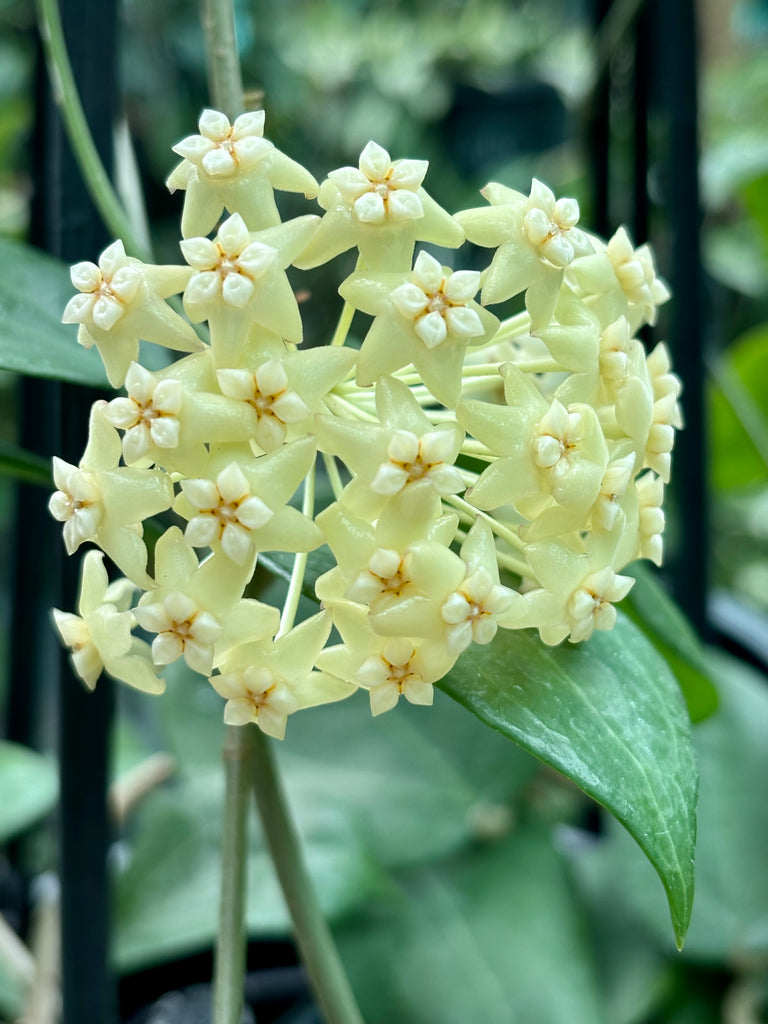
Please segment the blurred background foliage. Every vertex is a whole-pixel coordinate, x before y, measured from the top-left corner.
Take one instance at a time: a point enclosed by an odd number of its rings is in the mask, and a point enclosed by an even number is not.
[[[761,675],[725,656],[707,655],[720,692],[720,710],[695,730],[702,777],[696,908],[684,953],[675,953],[660,886],[631,842],[567,784],[442,696],[432,713],[407,707],[372,723],[364,700],[298,715],[281,750],[287,781],[325,907],[331,916],[369,1024],[481,1024],[757,1024],[768,1021],[768,802],[768,693]],[[589,225],[590,167],[583,117],[594,73],[594,34],[589,6],[564,0],[404,2],[239,0],[237,14],[245,82],[254,104],[265,103],[268,137],[321,178],[330,168],[353,162],[371,134],[394,155],[429,158],[428,189],[449,210],[478,204],[476,189],[492,178],[527,191],[532,175],[581,201]],[[711,567],[720,609],[733,609],[768,653],[768,103],[768,5],[762,0],[701,3],[702,53],[701,175],[708,334],[710,480],[713,504]],[[214,933],[217,878],[221,727],[220,703],[208,686],[178,671],[160,702],[122,692],[115,748],[116,778],[160,750],[172,754],[175,772],[128,816],[115,850],[116,962],[137,990],[136,971],[207,949]],[[174,161],[168,144],[192,131],[206,95],[202,39],[195,6],[177,1],[123,0],[121,44],[124,109],[159,258],[175,262],[180,201],[163,187]],[[37,50],[28,0],[0,0],[0,234],[23,239],[29,218]],[[0,789],[29,796],[0,806],[0,843],[18,837],[53,806],[56,782],[48,759],[0,743]],[[253,936],[284,937],[288,925],[265,850],[252,835],[249,922]],[[13,492],[0,477],[1,610],[8,611]],[[12,1019],[22,998],[19,980],[0,960],[0,1019]],[[14,378],[0,375],[1,436],[14,441]],[[27,877],[52,866],[50,841],[24,846]],[[313,339],[326,337],[338,310],[310,303]],[[631,57],[619,49],[610,68],[618,87],[631,71]],[[309,281],[313,294],[325,294],[343,271]],[[304,202],[288,198],[283,215],[307,212]],[[0,888],[10,885],[8,861],[0,858]],[[613,128],[620,145],[623,131],[620,107]]]

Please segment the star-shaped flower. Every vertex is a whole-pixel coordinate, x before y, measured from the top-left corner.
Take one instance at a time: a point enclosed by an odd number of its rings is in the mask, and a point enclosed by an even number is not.
[[[280,217],[274,201],[273,189],[303,193],[308,197],[317,195],[318,183],[307,170],[276,149],[272,143],[263,138],[265,116],[263,111],[248,112],[237,117],[233,125],[222,112],[206,109],[199,119],[199,134],[187,137],[172,148],[184,158],[168,178],[167,185],[171,192],[177,189],[186,190],[182,222],[183,238],[207,235],[215,226],[225,208],[232,213],[239,213],[254,231],[280,224]]]
[[[153,668],[148,645],[131,635],[133,616],[129,608],[134,586],[130,581],[123,579],[110,584],[103,562],[103,552],[91,550],[83,557],[77,615],[53,609],[54,623],[65,645],[70,648],[73,668],[88,689],[93,690],[102,671],[114,678],[145,692],[160,693],[165,689],[164,681],[158,678]]]
[[[311,216],[297,219],[252,235],[240,214],[234,214],[222,224],[214,241],[204,237],[190,238],[180,243],[184,257],[194,270],[184,293],[185,310],[193,323],[208,319],[211,331],[211,343],[217,367],[239,365],[250,328],[257,324],[294,343],[302,340],[302,323],[297,303],[285,271],[313,231],[317,219]]]
[[[72,554],[84,541],[93,541],[112,559],[122,572],[138,585],[149,586],[146,570],[147,553],[139,527],[143,520],[170,507],[172,500],[172,485],[169,477],[159,472],[118,466],[122,445],[116,431],[105,418],[106,402],[98,402],[93,405],[90,419],[88,445],[78,467],[53,457],[53,476],[58,489],[50,499],[49,508],[55,519],[64,523],[64,540],[67,553]]]
[[[212,456],[203,478],[181,481],[181,492],[174,505],[174,510],[188,520],[184,538],[194,547],[211,547],[240,566],[252,565],[257,551],[276,550],[292,552],[313,550],[323,542],[322,532],[315,523],[287,503],[314,463],[315,449],[314,439],[305,438],[284,446],[271,453],[255,458],[244,448],[226,448]]]
[[[289,440],[308,435],[313,427],[313,414],[320,411],[323,397],[350,371],[357,355],[352,349],[324,347],[289,353],[279,340],[277,345],[261,348],[255,352],[246,352],[243,368],[218,370],[217,380],[223,394],[245,405],[251,413],[254,423],[249,435],[266,452],[274,450]]]
[[[669,299],[670,292],[665,282],[657,275],[652,253],[646,244],[635,249],[625,228],[620,227],[607,244],[593,239],[598,252],[573,262],[568,273],[568,278],[605,326],[623,316],[627,317],[632,335],[642,324],[656,324],[658,307]]]
[[[468,239],[478,245],[497,248],[484,280],[482,300],[485,305],[503,301],[526,289],[526,307],[530,314],[534,330],[546,327],[550,322],[565,270],[576,257],[592,252],[592,245],[586,234],[576,227],[580,216],[577,200],[569,198],[556,199],[551,189],[534,178],[529,196],[495,183],[490,183],[481,191],[491,206],[462,212],[455,216],[466,232]]]
[[[187,352],[200,350],[205,347],[189,324],[162,300],[185,289],[191,273],[188,267],[151,266],[126,255],[122,241],[114,242],[101,253],[98,264],[83,262],[74,265],[70,271],[72,282],[79,292],[66,305],[62,319],[66,324],[79,323],[78,342],[88,349],[95,344],[104,363],[108,378],[114,388],[123,385],[128,368],[138,357],[140,339],[175,350]]]
[[[278,610],[254,600],[240,598],[252,573],[253,562],[242,566],[223,556],[214,554],[200,564],[178,528],[173,526],[158,540],[155,550],[155,586],[144,594],[134,612],[137,621],[145,629],[156,634],[152,647],[153,660],[160,665],[170,664],[181,656],[194,671],[207,675],[232,646],[255,634],[267,635],[276,629],[279,618]]]
[[[376,317],[364,340],[359,356],[357,382],[363,386],[412,363],[433,395],[446,406],[455,406],[461,392],[461,374],[467,345],[485,345],[498,329],[498,319],[472,300],[480,287],[480,273],[472,271],[451,271],[423,250],[418,256],[413,269],[408,275],[362,271],[352,274],[339,289],[341,296],[357,308]]]
[[[336,567],[319,577],[315,584],[316,596],[326,604],[344,599],[364,604],[374,613],[418,589],[410,578],[407,566],[408,548],[416,541],[428,539],[446,546],[454,539],[458,517],[454,514],[441,515],[433,503],[426,501],[418,488],[408,488],[397,502],[385,507],[374,526],[356,517],[339,502],[335,502],[318,515],[317,521],[337,562]]]
[[[391,160],[389,153],[371,140],[362,151],[358,167],[344,167],[331,172],[319,190],[319,203],[326,212],[312,241],[296,263],[302,270],[317,266],[354,246],[358,247],[367,267],[372,270],[402,270],[410,266],[416,239],[455,248],[464,240],[463,232],[454,219],[431,199],[422,187],[428,164],[420,160]]]
[[[634,578],[619,575],[615,569],[625,563],[630,541],[620,530],[610,534],[601,534],[598,539],[579,549],[554,541],[531,544],[526,549],[526,556],[540,588],[527,591],[522,598],[525,608],[518,625],[522,627],[535,626],[545,644],[556,645],[568,636],[573,643],[588,639],[594,630],[612,629],[617,618],[614,603],[624,598],[634,583]]]
[[[467,430],[500,457],[486,468],[466,496],[479,508],[492,509],[511,504],[524,518],[533,519],[555,502],[572,515],[575,530],[597,498],[608,461],[608,448],[595,410],[590,405],[574,403],[566,407],[557,398],[549,403],[529,377],[511,363],[503,368],[506,404],[502,406],[480,401],[463,401],[457,410],[457,417]]]
[[[344,640],[343,644],[328,648],[321,652],[317,660],[318,666],[329,674],[369,690],[371,712],[375,716],[394,708],[402,695],[409,703],[430,706],[434,699],[434,684],[448,673],[456,660],[446,649],[442,642],[418,638],[378,636],[371,628],[364,609],[346,601],[333,607],[334,623]]]
[[[432,425],[404,382],[391,377],[382,377],[377,384],[376,401],[381,425],[324,416],[317,417],[317,435],[319,449],[341,457],[354,476],[344,491],[341,499],[354,513],[373,520],[387,504],[411,486],[421,488],[423,500],[439,507],[439,497],[463,491],[464,485],[462,474],[453,464],[461,448],[463,432],[456,422]]]
[[[221,674],[210,676],[210,682],[219,694],[227,700],[223,720],[230,725],[243,725],[254,721],[263,732],[278,739],[284,738],[288,716],[299,709],[343,699],[352,694],[356,687],[312,668],[331,631],[331,616],[326,612],[313,616],[282,636],[241,644],[232,650],[221,665]]]

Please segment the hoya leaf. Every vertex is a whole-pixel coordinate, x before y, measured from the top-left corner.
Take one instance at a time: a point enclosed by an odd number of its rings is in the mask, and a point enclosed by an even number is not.
[[[9,442],[0,441],[0,474],[11,477],[21,482],[35,484],[50,490],[53,486],[50,460],[21,448]]]
[[[17,835],[52,809],[57,798],[58,786],[56,769],[54,763],[34,751],[15,743],[3,742],[0,746],[0,844]]]
[[[99,387],[108,386],[101,361],[95,349],[86,350],[76,343],[76,327],[62,324],[61,317],[65,305],[74,292],[67,268],[63,263],[31,247],[6,239],[0,239],[0,368],[38,377],[50,378]]]
[[[615,630],[596,634],[586,643],[547,648],[531,630],[499,633],[491,645],[469,649],[440,686],[488,724],[502,732],[561,773],[614,814],[636,840],[657,871],[666,891],[676,939],[681,946],[690,920],[694,883],[693,870],[696,823],[697,774],[691,743],[689,719],[674,676],[652,645],[626,617],[620,614]]]

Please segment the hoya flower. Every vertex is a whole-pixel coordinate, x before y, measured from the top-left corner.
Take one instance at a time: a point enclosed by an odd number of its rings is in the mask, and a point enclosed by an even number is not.
[[[93,690],[102,672],[145,692],[160,693],[165,689],[164,681],[158,678],[152,666],[148,645],[131,635],[133,616],[129,608],[134,585],[124,578],[110,585],[103,561],[103,553],[93,550],[86,553],[81,562],[81,576],[77,615],[53,609],[54,622],[64,644],[70,648],[73,668],[88,689]]]
[[[247,368],[223,369],[217,372],[218,384],[223,394],[247,406],[252,412],[254,423],[249,435],[266,452],[274,450],[289,440],[308,435],[312,427],[312,414],[320,410],[322,398],[351,370],[355,360],[355,352],[347,348],[315,348],[300,352],[288,352],[281,341],[278,347],[272,347],[252,360],[247,354],[245,360]]]
[[[554,318],[547,326],[536,331],[536,338],[542,341],[553,358],[562,368],[578,373],[590,373],[594,371],[598,358],[602,355],[602,344],[600,323],[589,307],[564,285],[560,290],[554,312]],[[536,358],[526,345],[520,355],[521,360]]]
[[[302,324],[297,302],[284,271],[314,229],[315,217],[300,218],[274,228],[251,234],[240,214],[234,214],[222,224],[214,241],[204,237],[190,238],[180,243],[184,257],[194,270],[184,293],[184,308],[193,322],[209,321],[214,358],[218,366],[238,365],[251,325],[257,324],[294,343],[302,340]]]
[[[658,566],[662,564],[663,550],[663,534],[665,526],[665,516],[663,510],[664,483],[660,477],[652,473],[645,473],[635,481],[635,485],[639,506],[638,511],[639,557],[647,558]]]
[[[341,295],[355,307],[376,317],[360,350],[357,379],[359,385],[368,386],[381,376],[413,364],[430,392],[446,406],[454,407],[460,395],[462,369],[467,345],[482,345],[492,338],[498,327],[498,320],[473,300],[480,286],[481,273],[472,271],[451,271],[423,250],[418,256],[413,269],[409,275],[360,271],[352,274],[339,289]]]
[[[682,390],[682,384],[679,377],[671,371],[671,364],[667,347],[664,343],[660,341],[647,358],[647,365],[655,402],[667,398],[670,394],[677,400]],[[682,414],[677,402],[671,419],[672,425],[679,430],[683,425]]]
[[[257,640],[234,647],[221,665],[221,674],[210,676],[210,683],[227,702],[224,711],[224,721],[230,725],[244,725],[254,721],[264,733],[279,739],[284,738],[288,716],[299,709],[343,699],[355,691],[355,686],[312,669],[330,633],[331,621],[329,613],[319,613],[282,636]]]
[[[415,240],[422,240],[449,247],[457,247],[464,239],[463,233],[453,218],[433,201],[421,186],[428,167],[427,160],[392,160],[386,150],[371,140],[362,151],[358,167],[344,167],[331,172],[319,190],[319,203],[326,212],[316,234],[295,265],[305,269],[320,265],[355,245],[371,270],[395,270],[409,268]]]
[[[410,487],[420,487],[425,500],[435,505],[441,497],[464,490],[463,476],[453,464],[461,448],[463,432],[457,423],[447,422],[434,426],[421,409],[407,386],[396,378],[382,377],[377,384],[376,401],[380,424],[321,416],[317,417],[317,436],[320,449],[339,456],[351,471],[353,479],[344,490],[341,500],[354,512],[366,518],[375,518],[387,503]]]
[[[155,586],[144,594],[134,612],[139,625],[156,635],[152,644],[152,657],[156,664],[167,665],[182,657],[191,669],[207,676],[229,648],[259,629],[274,629],[279,618],[277,610],[250,599],[240,600],[252,572],[252,564],[241,566],[224,556],[214,554],[200,564],[178,528],[173,526],[158,540],[155,550]]]
[[[455,661],[442,642],[416,638],[379,636],[371,629],[364,609],[347,601],[333,607],[334,624],[342,636],[343,644],[327,648],[318,655],[317,666],[327,673],[367,689],[369,693],[371,712],[375,716],[395,708],[402,695],[410,704],[431,705],[434,699],[434,684],[449,672]]]
[[[179,351],[189,352],[202,349],[203,345],[191,326],[162,300],[183,290],[190,276],[189,268],[150,266],[126,255],[122,241],[114,242],[101,253],[98,264],[83,262],[74,265],[70,271],[72,282],[78,292],[66,305],[62,319],[64,323],[79,323],[78,342],[88,349],[95,344],[103,361],[108,378],[113,387],[121,386],[131,363],[138,358],[140,338]]]
[[[109,402],[104,416],[112,425],[125,431],[123,438],[123,453],[126,463],[136,462],[146,456],[153,446],[169,449],[178,447],[180,434],[179,414],[182,406],[182,385],[178,379],[171,378],[159,380],[138,363],[131,363],[125,379],[127,397],[116,398]]]
[[[643,324],[656,324],[658,307],[669,299],[670,293],[666,283],[657,275],[651,250],[647,245],[634,248],[626,229],[621,227],[607,244],[594,240],[600,251],[572,263],[568,277],[605,326],[623,315],[627,317],[632,334]]]
[[[356,517],[339,502],[334,503],[317,516],[317,521],[337,562],[335,567],[317,579],[315,586],[316,596],[326,604],[344,599],[365,605],[374,613],[405,596],[420,592],[410,576],[407,563],[409,547],[418,540],[431,540],[447,547],[454,538],[458,518],[455,514],[441,515],[432,503],[423,500],[423,495],[418,488],[409,488],[403,493],[398,501],[386,506],[374,526]]]
[[[499,457],[484,470],[477,482],[467,493],[467,497],[477,508],[492,509],[511,504],[523,516],[532,520],[555,502],[573,515],[575,529],[596,500],[608,461],[607,445],[595,410],[587,404],[574,403],[566,407],[558,399],[548,402],[528,376],[510,363],[503,368],[506,404],[501,406],[479,401],[467,401],[460,404],[456,415],[463,426]]]
[[[526,290],[525,301],[534,329],[546,327],[550,322],[565,270],[576,257],[592,252],[592,245],[586,234],[576,227],[580,214],[577,200],[569,198],[556,199],[551,189],[534,178],[529,196],[492,182],[481,191],[491,206],[457,213],[456,218],[464,229],[468,239],[476,244],[497,249],[484,280],[482,300],[485,305],[503,301]]]
[[[646,447],[644,465],[650,467],[665,483],[669,482],[671,470],[671,452],[674,445],[675,433],[675,424],[679,422],[679,412],[675,395],[669,394],[653,404],[653,416]]]
[[[91,409],[88,444],[79,466],[74,466],[54,456],[53,473],[57,490],[48,502],[52,516],[64,524],[63,533],[67,553],[72,554],[84,541],[93,541],[112,559],[122,572],[137,584],[144,586],[150,584],[146,572],[147,551],[143,541],[140,526],[143,520],[170,507],[172,500],[172,483],[164,473],[118,466],[122,445],[116,431],[105,418],[106,402],[97,402]]]
[[[188,521],[184,536],[192,547],[209,547],[241,566],[252,566],[255,552],[269,550],[308,551],[321,545],[323,538],[318,526],[287,503],[312,466],[315,456],[314,439],[306,438],[254,459],[245,450],[225,451],[211,458],[205,478],[183,480],[173,509]],[[230,460],[235,451],[240,458]]]
[[[255,231],[277,225],[281,221],[274,200],[273,189],[303,193],[309,197],[317,194],[318,184],[309,172],[279,151],[263,136],[265,116],[263,111],[248,112],[236,118],[233,125],[222,112],[207,109],[201,114],[198,133],[184,139],[172,148],[183,160],[168,178],[167,185],[171,192],[177,189],[186,190],[182,222],[182,237],[206,236],[217,223],[224,209],[240,214]]]
[[[442,642],[448,654],[455,658],[472,643],[489,644],[500,626],[507,628],[514,626],[523,609],[521,594],[500,584],[495,544],[489,525],[479,519],[469,531],[462,546],[460,556],[432,542],[417,543],[410,549],[408,565],[411,577],[425,596],[408,597],[372,616],[369,623],[376,633],[389,636],[415,636]]]
[[[540,588],[530,590],[521,596],[526,606],[518,622],[518,626],[535,626],[545,644],[556,645],[568,636],[573,643],[590,638],[594,630],[610,630],[616,623],[616,613],[614,604],[625,597],[634,583],[633,578],[617,574],[616,567],[624,564],[633,556],[629,548],[634,538],[616,530],[612,535],[604,533],[599,540],[580,550],[555,541],[540,542],[526,546],[526,556]]]
[[[136,617],[142,627],[156,634],[152,644],[152,654],[154,662],[159,665],[168,665],[183,656],[189,667],[205,675],[212,670],[214,645],[222,635],[223,627],[220,621],[211,613],[198,605],[194,599],[181,591],[172,591],[163,597],[137,609]]]

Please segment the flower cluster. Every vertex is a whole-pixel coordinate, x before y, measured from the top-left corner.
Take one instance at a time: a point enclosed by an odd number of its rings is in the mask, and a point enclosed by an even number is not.
[[[579,228],[579,205],[534,180],[528,196],[495,183],[482,191],[489,204],[451,216],[425,192],[426,161],[396,160],[371,141],[356,166],[333,170],[322,184],[263,138],[264,114],[244,114],[232,124],[221,112],[204,111],[196,134],[174,147],[181,159],[168,185],[185,193],[179,266],[148,266],[128,256],[117,241],[94,263],[80,263],[71,270],[77,293],[65,308],[64,322],[79,324],[79,343],[98,346],[111,383],[126,394],[93,406],[88,444],[78,467],[55,459],[51,513],[62,523],[68,553],[92,541],[84,560],[79,616],[56,611],[56,624],[86,685],[93,687],[101,671],[150,693],[163,690],[162,668],[181,658],[225,699],[224,720],[283,737],[289,713],[367,689],[374,715],[395,707],[401,695],[414,704],[431,704],[434,686],[472,644],[489,644],[499,629],[537,628],[544,644],[586,640],[595,629],[610,629],[633,580],[620,571],[635,558],[662,559],[663,489],[669,477],[680,387],[663,344],[648,355],[635,335],[669,296],[646,245],[635,249],[623,228],[607,244]],[[345,303],[330,345],[301,351],[302,317],[287,269],[315,267],[354,247],[360,252],[357,267],[338,289]],[[257,565],[263,553],[294,553],[294,566],[283,611],[259,600]],[[295,625],[309,553],[326,544],[335,564],[314,582],[321,612]],[[465,239],[494,251],[484,272],[446,267],[417,241],[456,250]],[[274,189],[316,195],[323,213],[280,222]],[[153,373],[137,362],[140,339],[188,353]],[[524,311],[502,322],[487,308],[517,296]],[[368,318],[358,346],[346,342],[355,311]],[[161,533],[149,557],[143,527],[151,517]],[[125,577],[109,585],[102,551]],[[334,500],[316,503],[316,475]],[[181,292],[186,319],[165,301]],[[191,325],[207,323],[209,343]],[[333,626],[341,642],[327,646]]]

